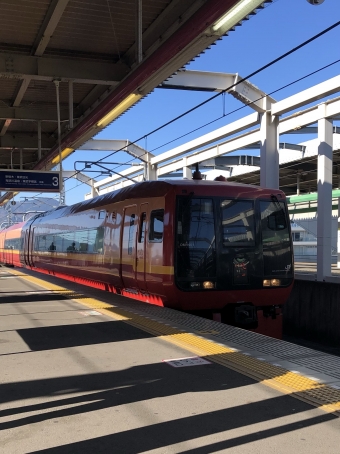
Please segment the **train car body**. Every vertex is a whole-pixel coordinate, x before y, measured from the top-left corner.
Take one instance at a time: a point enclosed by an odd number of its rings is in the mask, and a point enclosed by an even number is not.
[[[209,314],[237,326],[263,331],[260,325],[269,321],[273,325],[281,312],[281,308],[288,297],[293,284],[293,254],[289,220],[284,194],[280,191],[239,184],[188,180],[142,182],[141,183],[68,207],[59,207],[55,210],[38,215],[19,226],[0,232],[1,254],[6,254],[4,243],[10,232],[15,232],[20,247],[14,264],[38,270],[92,285],[146,302],[186,311]]]
[[[13,225],[6,229],[0,232],[0,262],[8,266],[21,266],[20,256],[21,242],[21,234],[23,223]]]

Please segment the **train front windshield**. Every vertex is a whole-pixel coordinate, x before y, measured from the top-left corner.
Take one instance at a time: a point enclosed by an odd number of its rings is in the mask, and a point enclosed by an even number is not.
[[[288,218],[285,204],[276,200],[249,200],[231,199],[216,197],[212,198],[181,196],[177,201],[175,270],[177,286],[183,290],[224,289],[237,288],[241,285],[250,288],[261,288],[265,286],[288,286],[292,281],[293,275],[291,243]]]

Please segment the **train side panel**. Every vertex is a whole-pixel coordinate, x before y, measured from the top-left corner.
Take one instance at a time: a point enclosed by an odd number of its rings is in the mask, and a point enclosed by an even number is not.
[[[21,233],[23,222],[12,226],[7,229],[0,232],[0,261],[7,266],[21,266],[20,256],[21,238]]]

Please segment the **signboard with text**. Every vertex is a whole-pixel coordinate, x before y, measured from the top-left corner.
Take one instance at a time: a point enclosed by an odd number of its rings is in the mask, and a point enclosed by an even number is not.
[[[6,170],[0,170],[0,191],[28,191],[51,192],[60,192],[60,173],[53,171],[25,171],[8,169]]]

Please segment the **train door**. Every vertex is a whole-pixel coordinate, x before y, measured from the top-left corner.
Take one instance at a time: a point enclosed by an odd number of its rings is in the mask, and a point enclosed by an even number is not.
[[[136,280],[136,243],[137,221],[137,207],[135,204],[124,209],[123,229],[121,253],[121,262],[122,278],[125,288],[136,288],[137,283]]]
[[[24,239],[24,262],[26,266],[34,266],[33,261],[32,255],[33,243],[33,230],[31,226],[30,226],[25,230]]]
[[[34,232],[35,228],[31,226],[29,228],[28,247],[28,258],[29,266],[34,267],[33,255],[34,243]]]
[[[27,266],[29,266],[29,262],[28,255],[29,255],[28,248],[29,228],[28,228],[24,230],[23,246],[24,252],[23,256],[24,260],[24,264]]]
[[[139,211],[139,217],[137,239],[137,243],[136,247],[137,251],[136,263],[137,281],[138,286],[141,291],[147,291],[146,280],[146,259],[147,261],[146,252],[146,230],[148,207],[148,203],[141,203]]]

